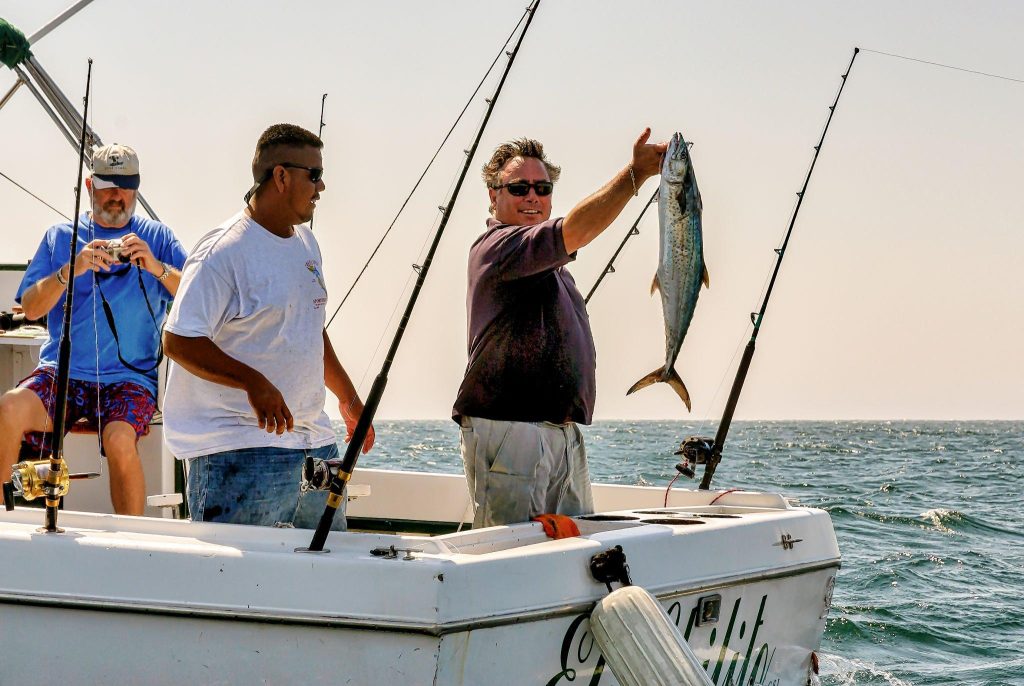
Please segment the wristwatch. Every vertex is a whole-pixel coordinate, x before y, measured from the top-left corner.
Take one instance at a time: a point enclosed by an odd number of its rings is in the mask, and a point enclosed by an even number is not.
[[[163,268],[163,272],[157,277],[157,280],[162,282],[166,280],[169,275],[170,275],[171,271],[170,267],[165,263],[161,263]]]

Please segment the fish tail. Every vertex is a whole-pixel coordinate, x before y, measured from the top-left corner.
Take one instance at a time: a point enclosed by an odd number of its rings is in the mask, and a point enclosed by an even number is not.
[[[691,402],[689,394],[684,383],[677,373],[674,368],[670,368],[666,379],[665,367],[663,366],[640,379],[627,391],[627,395],[631,394],[637,391],[659,382],[666,382],[678,394],[686,406],[689,412],[691,409]]]

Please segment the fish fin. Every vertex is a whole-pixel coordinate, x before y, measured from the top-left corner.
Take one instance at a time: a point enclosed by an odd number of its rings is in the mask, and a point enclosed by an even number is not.
[[[710,280],[709,273],[707,269],[706,264],[703,268],[702,279],[703,284],[706,288],[710,288]]]
[[[661,367],[656,370],[648,374],[631,386],[627,393],[627,395],[631,394],[653,384],[661,381],[665,367]]]
[[[660,368],[648,374],[631,386],[626,395],[628,395],[659,382],[666,382],[681,397],[689,412],[691,409],[691,403],[689,395],[684,383],[673,368],[669,370],[668,379],[663,378],[665,375],[665,366]]]
[[[665,380],[670,386],[680,397],[686,406],[688,411],[691,411],[691,400],[687,388],[673,367],[670,371],[669,378]]]
[[[654,296],[653,295],[656,291],[660,291],[660,282],[657,273],[656,273],[653,279],[650,291],[650,295]]]

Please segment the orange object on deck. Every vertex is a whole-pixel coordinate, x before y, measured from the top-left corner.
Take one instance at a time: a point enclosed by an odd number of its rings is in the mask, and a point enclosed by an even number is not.
[[[537,521],[541,523],[547,536],[553,539],[559,539],[579,536],[580,532],[577,525],[573,519],[565,515],[553,514],[543,514],[534,517],[532,521]]]

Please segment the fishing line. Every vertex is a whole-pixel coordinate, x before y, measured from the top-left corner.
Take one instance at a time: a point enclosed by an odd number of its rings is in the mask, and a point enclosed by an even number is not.
[[[417,254],[416,261],[412,265],[403,288],[395,299],[395,304],[391,314],[382,330],[375,349],[360,378],[360,387],[364,384],[368,373],[378,356],[384,339],[395,320],[396,314],[407,293],[409,292],[411,283],[421,268],[422,258],[431,237],[435,233],[443,215],[436,218],[434,222],[424,231],[420,250]],[[458,181],[459,173],[456,169],[452,175],[445,195],[450,195]],[[443,211],[443,205],[438,207]]]
[[[861,51],[929,65],[972,74],[1024,84],[1024,79],[1017,78],[951,65],[936,62],[882,51],[864,48],[860,48]]]
[[[99,370],[100,361],[99,356],[100,346],[98,336],[98,294],[102,297],[99,287],[98,272],[91,271],[91,289],[92,301],[95,359],[94,363],[96,396],[97,436],[97,458],[99,465],[98,470],[101,475],[103,471],[103,445],[102,440],[103,424]],[[89,242],[95,241],[95,231],[94,214],[92,210],[92,193],[91,190],[88,194],[89,202]],[[91,130],[95,131],[95,107],[88,114],[89,120],[88,125]],[[95,147],[89,154],[91,160]]]
[[[0,175],[18,188],[26,193],[65,219],[71,222],[71,218],[67,216],[57,209],[36,195],[4,173],[0,170]]]
[[[382,342],[393,324],[398,309],[405,296],[409,291],[411,282],[419,272],[423,260],[423,256],[428,247],[430,239],[435,232],[444,214],[441,214],[424,232],[420,250],[417,254],[416,261],[411,266],[411,270],[403,287],[395,301],[395,305],[390,316],[382,330],[373,354],[364,369],[360,379],[360,387],[364,383],[370,367],[377,358]],[[458,170],[454,170],[446,190],[445,196],[450,196],[458,182],[460,174]],[[477,123],[478,127],[483,121],[485,114],[481,114]],[[444,205],[438,207],[443,213]]]
[[[371,356],[367,362],[360,378],[359,386],[363,387],[371,367],[377,359],[380,352],[383,341],[395,319],[396,314],[400,306],[403,301],[403,297],[409,289],[411,280],[413,279],[415,273],[414,271],[409,274],[401,292],[396,299],[392,312],[388,318],[386,326],[382,328],[378,341]]]
[[[829,113],[817,144],[813,146],[814,153],[801,188],[797,193],[797,200],[782,245],[775,249],[776,257],[775,265],[769,283],[759,310],[751,313],[750,318],[753,325],[750,338],[746,345],[716,434],[706,459],[704,472],[699,486],[699,490],[708,490],[715,471],[722,458],[723,448],[756,347],[756,341],[796,222],[827,133],[856,58],[860,49],[855,47],[848,66],[841,78],[841,82],[832,104],[828,107]]]
[[[451,135],[474,100],[506,49],[508,45],[529,13],[529,7],[515,26],[468,100],[414,185],[412,189],[401,205],[398,211],[369,257],[328,321],[325,328],[330,326],[333,321],[378,252],[380,248],[399,218]]]

